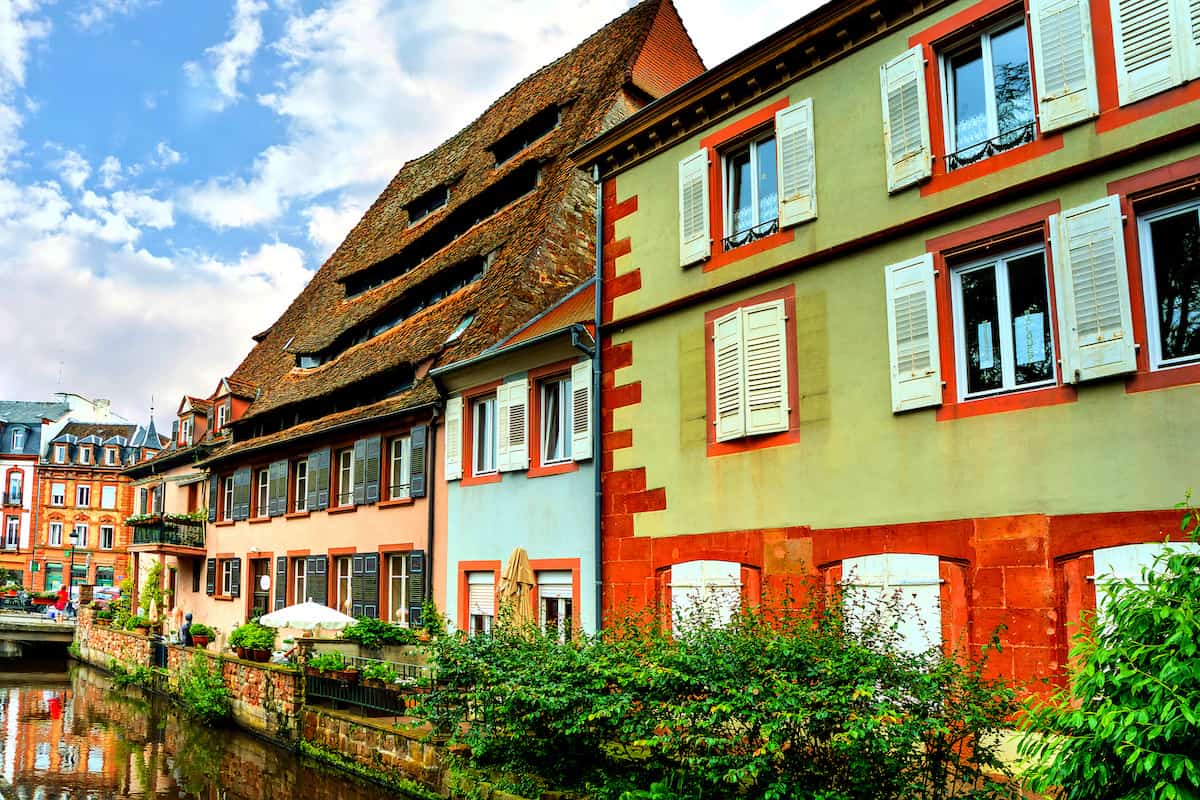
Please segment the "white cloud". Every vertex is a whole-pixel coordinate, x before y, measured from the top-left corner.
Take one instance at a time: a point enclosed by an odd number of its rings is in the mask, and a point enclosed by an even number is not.
[[[260,16],[269,8],[265,0],[235,0],[233,19],[230,24],[229,38],[205,51],[205,65],[195,61],[184,63],[185,74],[193,84],[208,91],[208,107],[214,111],[222,111],[241,96],[237,85],[248,77],[248,67],[262,44],[263,32]]]
[[[300,212],[307,221],[306,227],[309,240],[313,243],[322,259],[328,256],[346,236],[352,228],[361,218],[374,199],[374,195],[349,193],[339,196],[334,204],[312,204]]]
[[[155,229],[164,229],[174,226],[173,202],[156,199],[147,194],[134,192],[117,191],[111,195],[112,209],[132,222]]]
[[[122,169],[120,161],[115,156],[109,155],[102,162],[98,170],[101,186],[106,189],[112,189],[120,179]]]
[[[158,0],[89,0],[75,15],[75,20],[78,26],[86,30],[93,30],[101,27],[113,17],[133,14],[144,7],[155,4]]]
[[[61,159],[52,164],[64,181],[73,189],[79,190],[91,174],[91,166],[83,156],[74,150],[66,150]]]
[[[182,154],[172,148],[164,141],[161,141],[156,145],[154,153],[149,160],[150,164],[160,169],[165,169],[183,162],[183,158]]]
[[[36,15],[40,10],[39,0],[4,0],[0,5],[0,171],[23,147],[19,132],[24,118],[18,107],[22,102],[19,94],[25,83],[26,67],[31,46],[48,35],[51,28],[49,21]],[[25,98],[23,104],[31,112],[37,106]]]

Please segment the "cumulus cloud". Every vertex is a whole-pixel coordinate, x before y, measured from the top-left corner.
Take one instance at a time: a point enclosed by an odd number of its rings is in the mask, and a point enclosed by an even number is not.
[[[150,164],[160,169],[165,169],[183,162],[183,157],[181,153],[173,149],[164,141],[160,141],[156,146],[153,154],[150,159]]]
[[[66,150],[61,159],[52,164],[63,180],[73,189],[79,190],[91,174],[91,167],[87,160],[78,152],[71,150]]]
[[[374,195],[349,193],[340,195],[333,204],[314,204],[303,209],[302,214],[305,219],[308,237],[322,259],[328,256],[345,237],[351,229],[361,218],[374,199]]]
[[[208,107],[215,111],[222,111],[240,97],[238,85],[247,78],[249,65],[261,46],[263,37],[261,15],[269,8],[265,0],[235,0],[233,17],[230,25],[229,36],[226,40],[205,50],[205,62],[191,61],[184,64],[185,73],[193,84],[208,91]]]
[[[34,104],[27,98],[22,99],[20,94],[25,83],[27,63],[30,49],[37,41],[46,37],[51,29],[49,21],[39,15],[41,4],[38,0],[8,0],[0,3],[0,171],[22,149],[23,143],[20,138],[20,129],[24,119],[19,106],[31,109]]]
[[[83,4],[75,14],[76,23],[81,29],[92,30],[102,28],[112,17],[130,15],[144,7],[155,4],[158,0],[91,0]]]
[[[106,189],[112,189],[119,180],[121,176],[122,168],[120,161],[115,156],[109,155],[104,158],[98,170],[101,186]]]

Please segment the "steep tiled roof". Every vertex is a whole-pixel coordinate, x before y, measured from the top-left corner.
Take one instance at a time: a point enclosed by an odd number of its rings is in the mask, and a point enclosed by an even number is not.
[[[10,423],[23,423],[38,424],[43,419],[57,420],[70,411],[68,404],[53,402],[23,401],[6,401],[0,400],[0,420]]]
[[[593,273],[592,218],[594,187],[565,155],[580,143],[592,137],[637,103],[624,90],[638,73],[639,91],[655,96],[698,74],[702,66],[670,0],[646,0],[604,27],[566,55],[523,80],[468,125],[430,153],[406,163],[334,253],[236,370],[229,383],[243,382],[262,390],[242,420],[346,389],[375,376],[398,374],[436,357],[441,364],[476,355],[510,334]],[[464,261],[493,253],[483,277],[360,344],[360,329],[378,325],[377,315],[394,315],[396,305],[410,303],[413,289],[431,277],[441,278]],[[500,165],[489,148],[537,113],[556,106],[560,113],[558,126]],[[539,172],[535,189],[497,210],[477,208],[479,201],[536,167]],[[406,271],[371,289],[347,298],[345,283],[389,260],[403,260]],[[448,204],[410,226],[406,206],[440,185],[449,185]],[[334,350],[338,354],[316,368],[297,370],[295,356]],[[431,388],[421,381],[401,396],[416,404]],[[448,335],[470,314],[474,319],[459,339],[447,344]],[[283,433],[298,435],[299,425]]]
[[[497,348],[506,347],[563,329],[575,323],[593,323],[595,314],[594,279],[590,279],[556,304],[520,328],[507,338],[498,344]]]
[[[66,435],[82,439],[92,436],[98,437],[102,440],[117,436],[129,439],[140,429],[136,424],[69,422],[63,429],[60,435]]]

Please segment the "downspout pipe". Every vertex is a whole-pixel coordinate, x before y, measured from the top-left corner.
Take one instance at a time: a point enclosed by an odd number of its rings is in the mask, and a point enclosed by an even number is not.
[[[437,482],[436,475],[437,462],[436,457],[436,434],[440,413],[441,401],[433,407],[428,429],[426,448],[426,489],[427,511],[427,543],[425,561],[426,576],[425,601],[433,600],[435,537],[436,515],[435,511]],[[443,614],[447,611],[443,609]]]
[[[603,194],[598,163],[592,165],[592,177],[595,187],[595,225],[594,342],[592,356],[592,432],[594,491],[595,618],[597,632],[603,628],[602,604],[603,600],[602,513],[602,477],[601,384],[601,340],[600,336],[602,304],[603,222]]]

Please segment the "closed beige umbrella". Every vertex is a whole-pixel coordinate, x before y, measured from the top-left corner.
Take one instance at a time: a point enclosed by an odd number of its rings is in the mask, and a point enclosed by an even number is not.
[[[532,599],[535,577],[524,548],[516,547],[510,557],[502,575],[499,590],[500,607],[508,609],[508,619],[516,626],[521,627],[534,623],[534,611]]]

